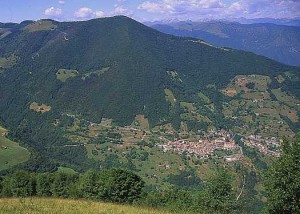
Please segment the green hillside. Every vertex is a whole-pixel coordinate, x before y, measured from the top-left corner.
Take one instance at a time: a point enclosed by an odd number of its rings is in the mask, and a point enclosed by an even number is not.
[[[30,154],[28,150],[22,147],[18,144],[17,143],[10,140],[5,136],[8,132],[8,131],[0,126],[0,171],[3,170],[10,168],[20,163],[27,161],[29,158]]]
[[[10,167],[13,171],[17,168],[38,172],[53,171],[69,168],[79,173],[91,169],[124,168],[134,171],[147,181],[148,189],[152,190],[159,186],[166,189],[173,186],[194,189],[201,188],[202,182],[215,172],[219,165],[226,166],[232,174],[236,192],[242,183],[244,174],[248,174],[254,184],[249,186],[249,192],[261,201],[265,200],[260,182],[261,174],[270,161],[270,156],[248,146],[252,135],[258,135],[263,139],[276,138],[266,151],[277,156],[279,141],[284,135],[292,138],[299,129],[300,68],[287,66],[264,57],[250,53],[227,48],[219,48],[201,40],[190,38],[181,38],[161,33],[123,16],[78,22],[58,22],[51,20],[28,21],[17,24],[1,24],[0,37],[0,121],[10,129],[9,137],[17,142],[22,142],[31,153],[30,160],[17,166]],[[216,139],[221,137],[225,140],[235,140],[237,144],[234,151],[215,147],[210,154],[199,157],[182,150],[178,151],[165,146],[170,142],[181,140],[192,142],[198,142],[204,139]],[[244,153],[239,152],[240,146]]]

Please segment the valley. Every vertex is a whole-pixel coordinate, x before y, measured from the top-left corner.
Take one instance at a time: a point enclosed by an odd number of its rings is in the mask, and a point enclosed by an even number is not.
[[[296,135],[289,126],[287,120],[291,122],[298,122],[298,117],[293,121],[288,117],[284,115],[282,109],[277,109],[276,105],[298,113],[298,102],[294,102],[295,98],[284,93],[280,100],[293,100],[290,105],[281,103],[274,94],[272,99],[268,91],[271,81],[267,76],[238,76],[221,92],[230,97],[231,101],[223,104],[224,116],[233,119],[232,126],[228,130],[222,129],[218,130],[208,117],[201,116],[195,103],[179,102],[182,109],[182,119],[179,130],[174,129],[171,123],[166,123],[150,128],[149,121],[144,115],[137,115],[131,125],[122,127],[115,124],[112,119],[103,118],[100,123],[91,122],[73,114],[65,114],[70,120],[69,126],[60,126],[60,118],[56,119],[53,125],[61,128],[69,143],[63,147],[82,146],[87,150],[88,157],[94,160],[100,161],[100,167],[107,168],[127,168],[135,171],[143,177],[152,185],[170,186],[169,178],[173,176],[179,176],[183,173],[195,178],[200,177],[204,181],[214,168],[215,164],[224,164],[231,168],[237,164],[242,164],[246,168],[255,167],[255,162],[242,152],[244,147],[253,148],[264,156],[261,160],[280,157],[280,145],[284,136],[292,138]],[[195,131],[188,129],[188,123],[192,120],[205,122],[204,126]],[[177,101],[171,90],[166,90],[166,100],[170,100],[170,106],[174,106]],[[210,98],[201,92],[199,96],[206,102],[210,111],[215,107]],[[267,112],[261,114],[256,112],[263,112],[269,103],[274,105],[269,107],[270,116]],[[261,120],[271,128],[262,126],[258,129],[257,125]],[[234,104],[238,106],[239,111],[234,108]],[[245,124],[241,128],[240,124]],[[236,179],[241,179],[238,175]]]
[[[18,161],[0,166],[1,173],[5,174],[18,169],[36,173],[57,172],[68,174],[84,173],[89,170],[101,171],[113,168],[129,170],[140,176],[146,183],[145,192],[166,191],[177,188],[193,192],[203,190],[210,178],[222,169],[226,169],[230,176],[229,182],[234,195],[240,195],[245,207],[249,197],[254,210],[261,210],[266,199],[263,175],[271,163],[281,157],[283,139],[294,140],[300,128],[300,67],[285,65],[267,58],[251,53],[228,48],[221,48],[198,39],[178,37],[161,33],[125,16],[117,16],[78,22],[59,22],[51,20],[28,21],[10,26],[6,31],[12,32],[0,38],[0,122],[10,131],[9,137],[21,143],[21,148],[3,136],[0,139],[11,146],[4,144],[0,151],[1,156],[11,147],[17,151],[8,157]]]

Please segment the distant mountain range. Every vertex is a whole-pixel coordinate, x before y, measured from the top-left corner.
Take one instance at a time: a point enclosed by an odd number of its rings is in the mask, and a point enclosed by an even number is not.
[[[230,21],[235,21],[240,23],[243,24],[248,24],[263,23],[267,23],[279,25],[294,26],[300,26],[300,18],[290,19],[278,19],[266,18],[248,19],[244,18],[241,18],[233,20]]]
[[[174,18],[176,19],[168,19],[153,21],[148,21],[144,22],[145,25],[150,26],[160,24],[173,24],[179,22],[193,22],[197,23],[202,22],[230,22],[244,24],[259,24],[266,23],[279,25],[292,26],[300,26],[300,18],[288,19],[283,19],[263,18],[258,18],[254,19],[240,18],[222,19],[214,20],[210,19],[192,20],[194,21],[188,20],[181,20]]]
[[[274,22],[274,20],[263,19],[257,20],[250,20],[244,19],[242,20],[237,20],[243,23],[254,23],[256,24],[242,24],[235,22],[194,22],[190,21],[184,22],[174,22],[166,24],[152,23],[153,24],[148,23],[154,28],[162,32],[178,36],[198,38],[198,39],[202,39],[217,46],[224,47],[228,47],[253,52],[260,55],[263,55],[275,60],[286,64],[300,66],[300,26],[288,26],[271,24],[267,22]],[[278,23],[282,23],[291,24],[291,20],[284,22],[284,20],[278,21]],[[255,23],[256,21],[266,22],[267,23]],[[295,24],[299,22],[297,20],[293,20]]]

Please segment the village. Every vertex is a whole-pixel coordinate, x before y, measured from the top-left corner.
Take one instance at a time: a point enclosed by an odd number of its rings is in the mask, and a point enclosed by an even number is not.
[[[241,159],[243,155],[243,148],[235,142],[234,137],[235,136],[233,132],[222,129],[218,130],[212,129],[207,132],[203,132],[190,138],[180,139],[176,138],[172,139],[160,134],[155,133],[159,143],[155,145],[164,152],[173,152],[179,154],[184,154],[188,156],[194,156],[204,160],[212,157],[217,158],[223,158],[228,162],[233,162]],[[276,157],[280,157],[280,141],[275,137],[264,137],[252,134],[248,136],[242,136],[241,141],[245,146],[257,149],[260,152],[266,155]],[[147,126],[143,128],[136,126],[117,127],[118,133],[122,133],[123,137],[117,140],[114,144],[122,145],[121,144],[132,145],[140,140],[148,139],[152,134],[152,132],[148,130]],[[111,127],[111,119],[103,119],[99,124],[84,120],[89,124],[89,137],[98,137],[100,129],[104,127],[109,128]],[[79,146],[81,145],[86,146],[87,143],[66,145],[64,146]],[[165,132],[165,134],[173,135],[175,133],[171,131],[169,132]],[[67,115],[70,116],[75,116],[71,115]]]
[[[192,141],[184,139],[178,140],[177,138],[173,141],[169,141],[164,144],[159,144],[158,147],[162,149],[164,152],[171,151],[181,154],[185,153],[190,156],[194,156],[198,157],[202,159],[206,159],[214,155],[215,150],[220,149],[220,150],[229,151],[232,153],[230,156],[223,156],[227,161],[231,161],[236,160],[242,155],[242,148],[237,145],[233,139],[233,135],[229,133],[222,129],[218,131],[214,130],[210,130],[209,132],[199,139],[195,141]]]
[[[164,138],[160,138],[166,142],[157,146],[165,152],[171,151],[180,154],[185,154],[189,156],[194,156],[198,157],[202,159],[206,159],[215,155],[215,150],[223,150],[231,155],[223,155],[224,159],[228,162],[239,160],[243,155],[243,150],[241,146],[237,145],[233,138],[233,134],[222,129],[220,130],[211,130],[196,140],[182,139],[174,139],[174,141],[170,141]],[[262,153],[271,156],[276,157],[280,156],[279,146],[280,148],[280,142],[277,138],[273,137],[264,137],[257,135],[251,135],[240,139],[246,146],[258,149]]]
[[[254,148],[257,148],[261,153],[272,156],[277,157],[281,156],[280,155],[280,151],[279,149],[280,145],[280,141],[276,138],[274,137],[267,137],[263,138],[262,136],[258,135],[250,135],[246,137],[241,139],[243,143],[247,146]]]

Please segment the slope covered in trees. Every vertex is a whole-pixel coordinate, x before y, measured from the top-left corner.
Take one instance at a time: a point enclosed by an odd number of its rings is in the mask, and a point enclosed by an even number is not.
[[[15,97],[22,97],[14,110],[2,104],[1,111],[5,114],[14,111],[24,111],[24,107],[32,100],[47,103],[54,109],[63,112],[78,112],[96,121],[102,117],[111,118],[122,124],[130,123],[137,113],[144,113],[154,124],[168,116],[168,105],[165,100],[163,92],[165,88],[172,88],[179,98],[184,96],[191,91],[195,91],[205,88],[209,83],[223,86],[231,79],[238,74],[263,74],[275,76],[285,71],[292,69],[270,60],[250,53],[212,47],[200,41],[186,38],[179,38],[162,34],[125,17],[113,17],[115,18],[98,19],[85,22],[65,23],[59,23],[52,21],[55,28],[47,30],[28,31],[28,23],[22,23],[13,28],[13,33],[0,40],[0,57],[8,57],[12,55],[17,57],[18,63],[14,66],[5,70],[1,76],[2,81],[5,85],[1,84],[2,98],[2,103],[7,104]],[[78,75],[65,82],[59,81],[55,76],[59,69],[73,69],[78,71]],[[176,84],[171,81],[167,73],[169,70],[177,72],[183,83]],[[92,74],[87,78],[82,78],[84,74],[93,72],[103,68],[110,68],[98,77]],[[47,21],[41,21],[40,25]]]

